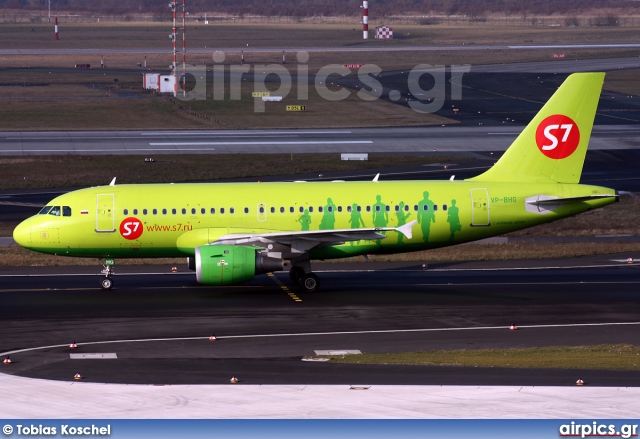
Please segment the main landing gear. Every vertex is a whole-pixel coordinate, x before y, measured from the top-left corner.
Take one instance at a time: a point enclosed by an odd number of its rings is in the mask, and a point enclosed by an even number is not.
[[[311,272],[305,272],[305,268],[298,266],[292,266],[289,272],[289,275],[292,281],[296,283],[306,292],[317,292],[320,286],[320,281],[317,275]]]
[[[105,268],[100,272],[106,276],[101,280],[101,288],[104,290],[110,290],[113,286],[113,281],[112,277],[114,273],[114,260],[108,260],[104,264],[101,259],[100,262]]]

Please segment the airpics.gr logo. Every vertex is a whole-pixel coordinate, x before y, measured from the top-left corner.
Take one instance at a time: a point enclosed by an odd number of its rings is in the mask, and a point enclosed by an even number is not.
[[[562,115],[553,115],[546,118],[541,122],[536,131],[536,142],[539,149],[545,156],[554,159],[563,159],[568,157],[574,153],[578,146],[580,141],[580,134],[578,126],[570,117]]]
[[[142,235],[143,231],[143,226],[140,220],[136,218],[132,217],[128,217],[121,222],[119,230],[121,235],[128,240],[133,240],[138,239]]]

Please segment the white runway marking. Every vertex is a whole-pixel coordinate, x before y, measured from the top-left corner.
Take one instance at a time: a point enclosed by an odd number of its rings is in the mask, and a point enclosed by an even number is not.
[[[465,331],[490,330],[506,330],[510,326],[489,326],[485,327],[430,328],[418,329],[388,330],[354,331],[319,332],[297,333],[264,334],[242,335],[216,337],[220,340],[274,338],[305,337],[315,336],[350,335],[415,333]],[[201,337],[187,337],[144,339],[133,339],[87,342],[80,344],[83,346],[90,346],[110,344],[135,343],[179,341],[210,340],[208,335]],[[520,330],[529,329],[562,328],[589,327],[624,326],[639,326],[640,322],[621,322],[617,323],[593,323],[571,324],[533,325],[518,326]],[[0,356],[4,356],[49,349],[60,348],[68,348],[68,343],[64,344],[45,346],[14,350],[0,353]]]
[[[373,144],[373,141],[287,141],[283,142],[169,142],[149,143],[150,146],[220,146],[243,145],[322,145],[337,144],[341,145],[346,144]]]

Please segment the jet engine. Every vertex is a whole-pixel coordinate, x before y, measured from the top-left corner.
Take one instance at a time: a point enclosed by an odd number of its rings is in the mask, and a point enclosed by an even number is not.
[[[243,246],[205,245],[195,248],[195,269],[198,283],[206,285],[230,285],[253,280],[254,275],[283,270],[283,260],[269,257],[263,254],[256,247]]]

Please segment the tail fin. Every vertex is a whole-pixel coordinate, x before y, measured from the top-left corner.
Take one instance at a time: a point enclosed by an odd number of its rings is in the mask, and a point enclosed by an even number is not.
[[[477,181],[579,183],[585,156],[590,138],[598,102],[604,79],[605,73],[577,73],[569,76],[493,167],[484,173],[469,180]]]

